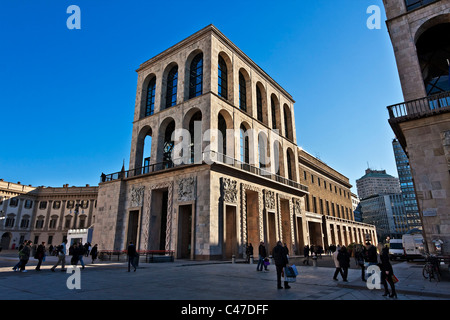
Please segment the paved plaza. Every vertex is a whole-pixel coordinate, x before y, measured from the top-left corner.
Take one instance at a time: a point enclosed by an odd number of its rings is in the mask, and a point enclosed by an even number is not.
[[[127,272],[127,263],[118,261],[110,261],[91,264],[91,257],[84,258],[87,267],[79,272],[79,288],[69,289],[77,281],[72,280],[76,273],[61,272],[59,266],[54,273],[49,270],[55,261],[56,257],[48,257],[39,272],[34,270],[36,260],[30,259],[26,273],[11,271],[17,260],[13,252],[4,252],[0,253],[0,300],[7,300],[135,300],[393,300],[382,296],[384,290],[370,289],[360,278],[360,270],[353,266],[349,271],[349,282],[335,281],[332,278],[334,272],[331,257],[326,256],[318,260],[317,267],[302,265],[302,258],[293,258],[299,271],[297,281],[291,285],[291,289],[277,289],[275,267],[271,265],[268,272],[256,272],[256,266],[238,261],[234,262],[203,262],[183,260],[161,263],[141,263],[136,272]],[[400,281],[397,285],[398,300],[450,300],[450,282],[447,277],[449,271],[444,271],[444,279],[440,282],[425,280],[422,276],[422,262],[396,262],[394,266],[394,271]]]

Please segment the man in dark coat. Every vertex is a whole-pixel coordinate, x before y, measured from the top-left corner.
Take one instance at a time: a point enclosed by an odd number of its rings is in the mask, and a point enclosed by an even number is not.
[[[350,256],[345,246],[342,246],[342,247],[339,251],[337,258],[339,262],[340,268],[342,269],[342,273],[343,281],[346,282],[347,282],[348,270],[350,266]]]
[[[38,261],[38,263],[35,269],[36,271],[40,271],[40,267],[45,256],[45,242],[42,242],[37,248],[35,256],[35,260],[36,258]]]
[[[267,256],[266,249],[264,245],[264,242],[260,242],[260,244],[258,248],[258,252],[259,256],[257,267],[257,271],[262,271],[264,265],[264,267],[265,271],[269,271],[267,270],[267,266],[264,262],[264,260]]]
[[[134,267],[134,271],[136,271],[135,257],[137,256],[137,253],[135,245],[130,241],[129,245],[127,249],[128,261],[128,272],[130,272],[130,264]]]
[[[277,280],[277,287],[278,289],[282,289],[281,283],[281,279],[282,273],[284,268],[288,266],[288,260],[287,253],[285,249],[282,245],[281,241],[278,241],[272,252],[273,254],[273,258],[276,266]],[[285,289],[289,289],[290,287],[286,281],[284,283],[284,287]]]

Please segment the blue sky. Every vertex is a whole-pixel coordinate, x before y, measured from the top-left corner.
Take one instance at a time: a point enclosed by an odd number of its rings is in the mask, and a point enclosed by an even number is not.
[[[206,26],[212,23],[295,98],[296,129],[298,145],[348,177],[356,193],[356,180],[362,176],[368,165],[374,169],[386,169],[388,173],[397,176],[391,142],[394,135],[388,124],[386,106],[403,101],[393,52],[386,26],[382,0],[250,1],[172,1],[34,0],[1,0],[0,7],[0,97],[2,147],[0,151],[0,179],[34,186],[97,185],[101,174],[119,171],[124,160],[128,168],[137,79],[136,70],[140,64]],[[382,21],[380,30],[370,30],[365,26],[369,15],[365,12],[371,4],[381,7]],[[68,30],[66,22],[70,15],[66,11],[70,5],[77,5],[81,10],[81,30]]]

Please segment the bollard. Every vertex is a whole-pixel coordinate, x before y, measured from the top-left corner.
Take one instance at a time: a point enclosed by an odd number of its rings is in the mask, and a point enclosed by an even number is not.
[[[232,262],[234,265],[235,261],[235,255],[232,255]]]
[[[250,264],[254,264],[254,260],[253,255],[250,255]]]

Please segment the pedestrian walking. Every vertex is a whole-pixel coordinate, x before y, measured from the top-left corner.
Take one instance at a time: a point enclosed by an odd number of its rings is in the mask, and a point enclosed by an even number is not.
[[[378,264],[378,260],[377,249],[373,244],[371,244],[369,240],[368,241],[367,239],[365,249],[366,247],[365,254],[365,262],[367,263],[367,267]]]
[[[136,247],[135,246],[131,240],[127,249],[128,261],[128,272],[130,272],[130,264],[134,267],[134,271],[135,273],[136,269],[135,259],[137,255]]]
[[[310,246],[306,245],[305,244],[303,252],[305,260],[304,258],[303,262],[304,266],[305,264],[309,265],[309,247]]]
[[[356,265],[360,267],[361,271],[361,280],[365,282],[366,282],[365,275],[365,258],[364,260],[365,254],[365,247],[361,245],[358,245],[355,254],[355,259]]]
[[[343,278],[342,268],[341,270],[340,264],[338,258],[339,251],[340,249],[339,245],[338,245],[333,253],[333,259],[335,266],[335,271],[333,276],[333,280],[338,281],[338,277],[337,279],[338,273],[339,275],[340,273]]]
[[[92,263],[95,263],[93,262],[97,259],[98,251],[98,246],[96,243],[92,248],[90,252],[90,254],[92,258]]]
[[[37,247],[36,252],[34,258],[38,260],[38,263],[35,269],[36,271],[40,271],[40,267],[45,257],[45,253],[46,251],[45,246],[45,242],[43,242]]]
[[[251,243],[249,243],[246,249],[246,255],[247,263],[250,263],[250,257],[253,256],[253,247]]]
[[[54,272],[56,267],[60,264],[61,264],[61,270],[62,272],[66,271],[65,266],[66,260],[65,262],[66,257],[67,247],[66,248],[67,242],[67,240],[64,240],[61,245],[57,246],[55,249],[56,255],[58,258],[57,262],[55,264],[51,269],[52,272]]]
[[[281,283],[281,279],[284,268],[288,267],[288,258],[286,249],[282,246],[282,242],[278,241],[276,246],[274,247],[272,251],[274,262],[275,262],[277,278],[277,287],[278,289],[282,289]],[[287,281],[284,281],[284,287],[285,289],[289,289],[290,287]]]
[[[350,266],[350,256],[345,246],[342,246],[338,253],[337,257],[339,264],[340,267],[342,271],[342,275],[343,279],[344,282],[348,282],[347,278],[348,276],[348,269]]]
[[[78,262],[79,258],[79,254],[80,252],[78,247],[78,243],[75,242],[69,249],[69,255],[71,255],[72,256],[71,261],[71,265],[76,266]]]
[[[89,256],[90,248],[90,246],[91,248],[90,243],[86,242],[84,246],[84,254],[87,258]]]
[[[21,243],[18,249],[18,256],[19,260],[16,265],[11,269],[15,272],[19,270],[20,270],[21,261],[21,257],[20,253],[24,246],[23,244],[27,242],[29,240],[25,240],[22,244]]]
[[[78,259],[83,269],[85,268],[85,264],[83,258],[85,254],[86,248],[85,250],[85,246],[83,246],[81,242],[80,242],[77,249]]]
[[[19,253],[20,259],[20,271],[23,272],[28,272],[25,269],[26,264],[28,263],[32,248],[31,247],[31,240],[27,241],[22,249]]]
[[[384,287],[385,292],[384,292],[383,296],[388,296],[392,298],[397,298],[397,296],[393,279],[394,274],[392,266],[390,262],[389,255],[389,251],[388,247],[384,247],[381,252],[380,259],[381,263],[379,265],[381,272],[381,281]],[[388,286],[387,284],[388,282],[391,288],[391,292],[389,292]]]
[[[257,271],[262,271],[264,265],[264,270],[267,271],[268,271],[267,266],[264,262],[264,260],[267,256],[266,249],[264,245],[264,242],[261,241],[259,247],[258,246],[258,251],[259,257],[257,267]]]

